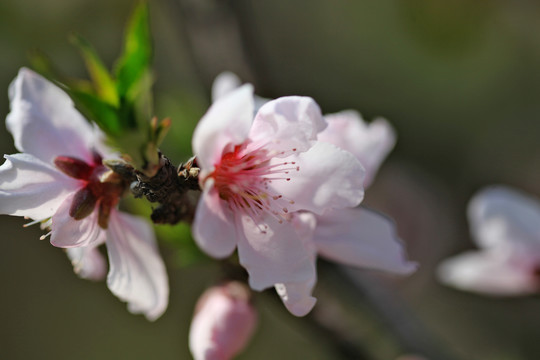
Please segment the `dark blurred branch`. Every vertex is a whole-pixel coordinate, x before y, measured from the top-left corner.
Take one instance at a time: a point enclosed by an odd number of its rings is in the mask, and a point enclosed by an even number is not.
[[[255,84],[259,94],[264,94],[270,85],[270,78],[268,73],[265,59],[260,48],[260,38],[258,34],[257,25],[254,20],[254,12],[252,8],[252,2],[248,1],[234,0],[227,0],[226,2],[234,15],[238,25],[239,35],[242,41],[244,52],[254,78]]]
[[[251,49],[246,48],[237,18],[227,1],[207,0],[165,0],[167,6],[179,27],[179,31],[183,37],[189,49],[189,54],[194,69],[204,86],[209,89],[216,75],[223,71],[232,71],[238,74],[241,79],[251,82],[258,79],[254,78],[254,69],[251,59]]]
[[[361,347],[359,343],[351,341],[341,333],[336,331],[334,327],[316,315],[317,314],[313,312],[301,319],[304,323],[310,326],[312,332],[324,343],[334,351],[338,359],[347,360],[373,360],[374,358],[369,355],[364,348]]]
[[[352,303],[357,309],[362,307],[364,311],[368,311],[370,316],[361,318],[363,322],[373,322],[364,324],[366,328],[383,328],[384,332],[379,334],[385,342],[401,350],[403,354],[416,354],[431,360],[456,360],[461,359],[427,329],[413,314],[404,301],[400,300],[398,295],[381,281],[367,273],[358,270],[321,261],[319,265],[321,282],[322,286],[329,287],[333,298],[342,303]],[[340,324],[339,329],[335,330],[342,332],[345,337],[350,330]],[[339,320],[333,319],[334,323]]]

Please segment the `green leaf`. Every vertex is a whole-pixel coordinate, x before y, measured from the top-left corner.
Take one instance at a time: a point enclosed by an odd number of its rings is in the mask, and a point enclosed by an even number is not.
[[[64,88],[78,106],[79,110],[89,119],[97,123],[104,132],[111,136],[115,137],[121,134],[121,129],[120,124],[118,121],[118,111],[110,104],[102,100],[92,93],[71,88]]]
[[[148,4],[143,0],[135,9],[129,21],[126,33],[123,53],[117,64],[116,71],[117,84],[118,94],[122,97],[132,95],[133,90],[143,78],[146,72],[148,72],[151,60],[152,52],[151,40],[149,24],[149,17]]]
[[[37,72],[48,79],[53,81],[55,80],[60,80],[62,77],[52,63],[49,57],[41,51],[37,49],[33,49],[28,53],[28,57],[32,68]]]
[[[111,76],[94,49],[85,39],[78,35],[73,34],[70,38],[71,42],[76,46],[77,46],[86,64],[89,73],[94,85],[96,92],[100,98],[115,107],[119,107],[119,97],[118,95],[115,81]]]

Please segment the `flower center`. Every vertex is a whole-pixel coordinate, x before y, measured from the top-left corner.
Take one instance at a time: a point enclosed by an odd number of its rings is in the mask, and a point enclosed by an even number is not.
[[[120,198],[128,186],[128,182],[102,164],[102,158],[98,153],[94,152],[92,162],[88,163],[80,159],[67,156],[59,156],[54,159],[54,163],[58,169],[70,177],[81,180],[82,186],[75,194],[69,212],[70,216],[77,220],[81,220],[91,214],[97,205],[98,209],[98,225],[105,230],[108,226],[109,216],[112,208],[117,205]]]
[[[202,181],[212,178],[221,198],[227,201],[232,211],[240,211],[248,215],[257,223],[256,219],[260,218],[263,213],[269,213],[277,218],[280,223],[284,220],[288,220],[288,206],[295,202],[285,198],[274,190],[271,185],[273,181],[291,181],[291,174],[300,170],[295,161],[276,161],[276,155],[286,156],[286,152],[279,153],[266,149],[262,146],[257,147],[252,144],[236,145],[233,151],[224,154],[219,163],[214,165],[214,171]],[[292,148],[291,153],[297,150]]]

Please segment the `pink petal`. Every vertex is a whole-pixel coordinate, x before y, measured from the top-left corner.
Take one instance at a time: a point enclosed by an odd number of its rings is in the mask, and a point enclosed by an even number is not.
[[[166,270],[158,249],[152,228],[144,219],[112,210],[107,235],[107,248],[109,257],[110,269],[107,279],[109,290],[123,301],[128,302],[128,310],[133,313],[143,313],[151,322],[161,316],[166,309],[168,304],[169,288]]]
[[[233,282],[208,289],[201,297],[197,303],[195,314],[192,321],[189,334],[189,347],[195,360],[224,360],[231,359],[237,354],[244,349],[254,332],[257,320],[257,315],[254,307],[250,302],[249,295],[244,293],[248,289],[243,289],[240,283]]]
[[[51,234],[51,244],[57,247],[68,248],[86,246],[95,246],[99,244],[99,240],[102,239],[104,230],[99,227],[98,222],[98,212],[94,210],[91,214],[80,220],[75,219],[68,213],[73,202],[75,195],[71,195],[65,199],[52,217]]]
[[[80,186],[78,181],[68,177],[51,166],[28,154],[4,155],[6,161],[0,167],[0,213],[17,216],[26,216],[36,220],[42,220],[51,217],[66,198]]]
[[[269,216],[260,223],[256,225],[251,218],[244,216],[237,219],[238,225],[241,229],[238,235],[238,251],[240,263],[245,267],[249,274],[249,283],[252,288],[259,291],[279,283],[302,283],[314,279],[316,275],[315,262],[312,248],[302,240],[292,223],[286,221],[280,224],[275,218]]]
[[[210,107],[197,126],[193,134],[192,145],[194,153],[197,157],[198,162],[204,171],[210,171],[213,167],[216,161],[219,160],[224,150],[232,150],[234,146],[245,141],[253,118],[253,89],[251,85],[244,85],[219,99]]]
[[[535,274],[533,268],[526,266],[522,266],[528,261],[527,257],[520,259],[511,259],[508,254],[497,251],[470,251],[451,258],[444,261],[438,268],[438,277],[442,282],[459,289],[477,292],[492,295],[506,296],[523,295],[537,292],[539,288],[538,278]]]
[[[316,276],[312,279],[301,283],[296,283],[276,284],[275,288],[289,312],[296,316],[301,317],[307,315],[312,310],[316,303],[316,297],[311,296],[316,280]]]
[[[311,295],[316,282],[316,273],[313,277],[303,282],[293,283],[283,283],[275,284],[275,288],[287,309],[295,316],[305,316],[312,310],[317,300]],[[306,212],[299,212],[291,215],[291,220],[297,234],[304,245],[311,255],[314,260],[316,256],[316,249],[312,239],[317,222],[314,214]]]
[[[318,135],[318,140],[331,143],[355,155],[364,167],[366,171],[366,176],[364,180],[364,186],[368,188],[376,174],[379,167],[384,159],[395,145],[396,139],[396,135],[392,126],[384,119],[380,118],[376,119],[369,124],[364,121],[359,113],[355,111],[350,110],[334,114],[326,115],[325,118],[328,123],[328,127]]]
[[[387,218],[375,212],[362,208],[344,209],[331,211],[319,216],[314,238],[318,253],[324,257],[348,265],[382,270],[400,274],[410,274],[416,270],[417,265],[407,260],[404,247],[396,232],[394,223]]]
[[[86,247],[67,248],[67,254],[74,268],[74,272],[81,278],[96,281],[103,280],[107,273],[107,264],[103,256],[96,246],[84,246]],[[102,240],[96,242],[101,243],[105,241],[105,234],[103,233]]]
[[[6,119],[7,128],[13,135],[16,147],[22,152],[30,154],[47,163],[51,163],[55,157],[60,155],[77,157],[87,161],[92,159],[91,149],[97,141],[92,127],[75,108],[69,96],[52,83],[30,70],[22,68],[17,76],[10,86],[9,91],[11,110]]]
[[[540,202],[535,198],[510,188],[502,186],[485,188],[475,195],[470,202],[468,208],[468,216],[473,237],[480,247],[489,248],[498,247],[503,245],[535,247],[540,251]]]
[[[308,150],[316,139],[318,133],[323,130],[326,126],[319,107],[314,100],[308,97],[290,96],[283,97],[270,101],[262,106],[255,117],[252,128],[249,133],[249,139],[256,143],[269,143],[265,148],[279,152],[284,151],[289,152],[292,150],[300,152]]]
[[[232,254],[236,247],[237,235],[234,220],[234,216],[227,206],[227,204],[219,198],[218,191],[209,184],[208,185],[201,196],[198,204],[192,228],[194,238],[199,247],[211,256],[218,258],[225,258]]]
[[[351,154],[329,143],[317,142],[309,151],[282,160],[289,162],[295,162],[300,171],[290,172],[290,181],[272,181],[272,186],[276,193],[280,195],[295,202],[288,207],[289,211],[306,210],[320,214],[330,208],[356,207],[363,199],[363,178],[364,170],[356,158]]]

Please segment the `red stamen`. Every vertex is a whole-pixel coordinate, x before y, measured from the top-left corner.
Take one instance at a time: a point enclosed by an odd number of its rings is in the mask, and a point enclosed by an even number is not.
[[[70,216],[77,220],[83,219],[92,213],[94,209],[97,199],[88,186],[86,186],[75,193],[69,212]]]
[[[118,202],[128,185],[125,180],[102,165],[102,158],[98,153],[94,151],[91,165],[79,159],[66,156],[58,156],[54,161],[57,168],[69,176],[83,181],[83,187],[75,193],[69,212],[70,216],[77,220],[83,219],[91,214],[95,209],[99,201],[98,216],[98,225],[105,230],[108,226],[108,221],[112,208],[116,206]]]
[[[89,165],[85,162],[77,158],[65,156],[59,156],[54,159],[54,163],[58,169],[67,175],[74,178],[78,179],[87,180],[91,175],[94,167]]]

